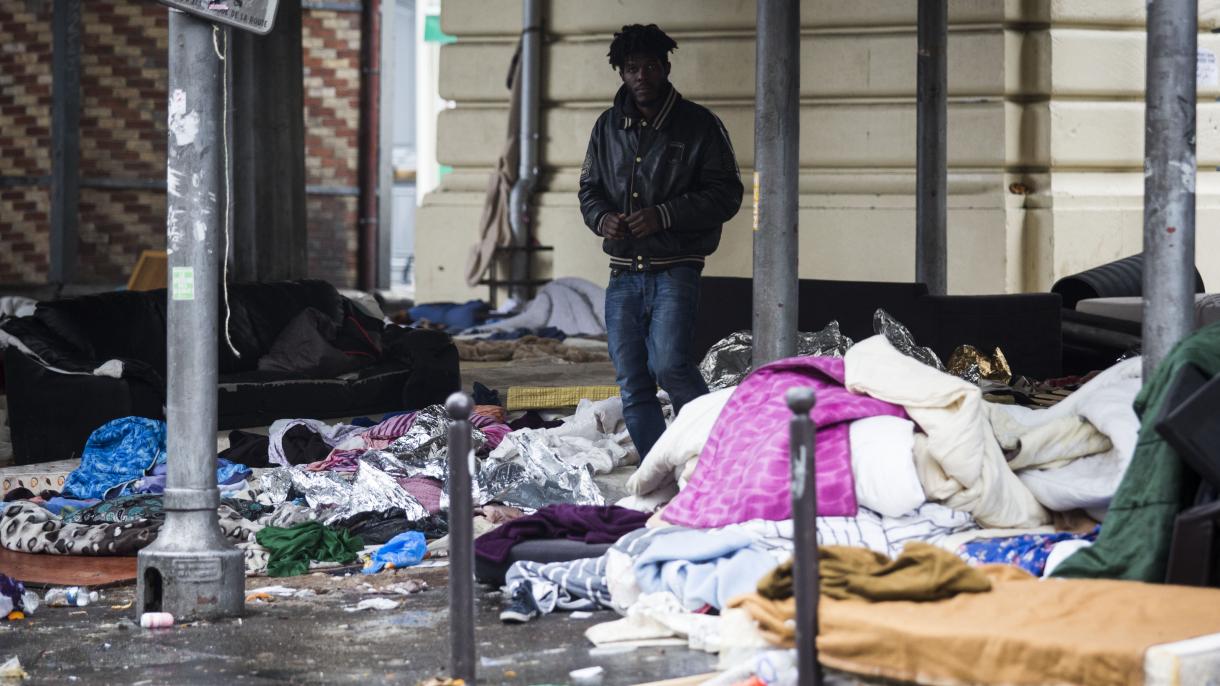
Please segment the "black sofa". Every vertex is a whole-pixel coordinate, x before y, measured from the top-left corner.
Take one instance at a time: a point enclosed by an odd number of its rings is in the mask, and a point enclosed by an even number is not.
[[[919,344],[929,347],[944,360],[961,344],[969,344],[985,351],[1001,347],[1014,373],[1035,378],[1059,377],[1062,369],[1060,295],[1043,293],[969,296],[931,296],[925,284],[801,279],[799,283],[798,331],[815,332],[837,319],[844,334],[858,341],[873,335],[873,315],[879,307],[907,326]],[[695,350],[700,359],[715,342],[736,331],[752,329],[752,279],[733,277],[703,277],[701,287],[699,312],[696,323]]]
[[[362,312],[326,281],[304,281],[229,285],[230,337],[240,356],[234,355],[218,334],[219,366],[218,429],[263,426],[283,417],[332,418],[419,408],[442,401],[460,387],[458,354],[448,334],[383,325],[381,321]],[[9,419],[16,464],[26,464],[78,456],[91,432],[106,421],[129,415],[164,419],[166,359],[166,293],[164,289],[144,292],[120,291],[41,303],[33,316],[5,321],[0,327],[11,344],[4,353]],[[259,360],[269,353],[286,327],[308,309],[333,331],[353,330],[365,348],[354,355],[363,359],[359,367],[337,373],[274,371],[259,368]]]

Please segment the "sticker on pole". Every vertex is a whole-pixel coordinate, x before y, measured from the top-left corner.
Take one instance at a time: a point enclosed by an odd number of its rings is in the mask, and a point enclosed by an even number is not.
[[[182,11],[208,20],[259,34],[268,34],[272,28],[279,0],[158,0],[163,4]]]
[[[757,232],[759,230],[760,216],[760,173],[756,170],[753,174],[753,231]]]
[[[1197,83],[1197,87],[1215,87],[1220,84],[1220,71],[1218,71],[1217,58],[1216,54],[1212,51],[1204,48],[1197,48],[1197,55],[1196,73]]]
[[[192,301],[195,299],[194,288],[194,275],[192,267],[172,267],[171,289],[172,299],[178,301]]]

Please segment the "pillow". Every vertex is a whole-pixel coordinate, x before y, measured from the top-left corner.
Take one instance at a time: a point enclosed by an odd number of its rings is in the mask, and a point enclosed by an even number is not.
[[[885,516],[898,517],[912,511],[926,502],[926,497],[916,471],[913,454],[915,424],[909,420],[891,416],[877,416],[858,420],[852,423],[849,428],[851,459],[858,504]]]

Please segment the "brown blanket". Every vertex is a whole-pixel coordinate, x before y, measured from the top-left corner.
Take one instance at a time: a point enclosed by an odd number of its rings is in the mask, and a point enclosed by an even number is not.
[[[990,593],[965,593],[934,602],[894,601],[872,603],[823,597],[820,606],[819,658],[824,665],[856,673],[923,683],[954,684],[1074,684],[1135,686],[1144,682],[1144,654],[1149,647],[1220,632],[1220,590],[1113,580],[1037,579],[1016,568],[1007,566],[980,567],[993,584]],[[758,623],[764,637],[777,645],[792,646],[793,599],[775,601],[753,594],[736,598],[730,605],[745,608]]]

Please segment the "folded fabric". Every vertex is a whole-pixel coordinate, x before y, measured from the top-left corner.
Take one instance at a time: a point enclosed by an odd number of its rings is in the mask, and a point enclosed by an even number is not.
[[[957,551],[958,556],[971,564],[977,565],[988,564],[1006,564],[1016,566],[1038,577],[1043,576],[1051,553],[1058,544],[1068,541],[1095,541],[1100,527],[1095,527],[1093,531],[1085,534],[1077,534],[1068,532],[1049,534],[1029,534],[1011,537],[978,539],[963,544]]]
[[[289,528],[265,527],[257,533],[257,543],[267,549],[270,554],[267,566],[267,575],[273,577],[302,575],[308,570],[310,561],[333,561],[343,564],[355,561],[363,546],[362,539],[349,535],[346,531],[330,529],[317,522],[307,522]]]
[[[838,546],[820,546],[819,551],[820,594],[837,599],[859,599],[869,601],[899,600],[930,601],[951,597],[959,593],[976,593],[990,590],[991,585],[987,577],[952,553],[936,546],[920,542],[908,543],[900,555],[891,561],[887,556],[866,549]],[[758,594],[776,601],[793,595],[793,561],[789,559],[761,579],[758,584]]]
[[[1194,491],[1184,487],[1189,471],[1171,445],[1157,432],[1155,425],[1173,381],[1184,366],[1193,365],[1208,376],[1220,375],[1220,322],[1199,330],[1176,345],[1146,382],[1135,401],[1135,411],[1142,419],[1134,455],[1113,498],[1096,543],[1070,556],[1054,572],[1054,576],[1075,577],[1106,577],[1160,582],[1164,579],[1175,516],[1193,500]]]
[[[688,485],[667,507],[661,517],[672,524],[701,528],[724,526],[753,519],[783,520],[791,517],[789,421],[793,417],[784,397],[787,390],[796,387],[813,387],[818,400],[810,415],[817,428],[815,456],[818,513],[825,516],[852,516],[857,508],[848,437],[849,421],[879,415],[905,416],[900,406],[849,392],[844,386],[844,360],[836,358],[808,357],[777,361],[752,372],[738,387],[719,416]]]
[[[81,455],[81,465],[70,473],[64,483],[62,491],[65,496],[83,499],[105,497],[141,477],[156,464],[165,460],[166,442],[166,426],[164,422],[142,417],[125,417],[110,421],[95,430],[88,439]]]
[[[706,394],[687,403],[679,414],[660,437],[626,484],[627,491],[633,495],[644,496],[677,483],[688,462],[698,459],[712,432],[721,413],[736,389],[735,386]]]
[[[539,509],[536,513],[515,519],[475,539],[475,554],[491,562],[502,563],[506,561],[513,546],[524,540],[563,538],[591,543],[613,543],[626,534],[644,526],[649,514],[614,506],[551,505]]]
[[[882,336],[874,336],[854,345],[843,359],[846,386],[849,390],[901,405],[924,433],[916,437],[915,461],[920,480],[929,499],[972,514],[981,524],[998,527],[1030,527],[1049,522],[1049,514],[1010,468],[992,429],[978,386],[935,369],[899,352]]]
[[[914,460],[914,424],[909,420],[888,415],[861,419],[851,423],[849,430],[851,461],[857,499],[860,506],[868,508],[886,516],[899,517],[916,509],[927,500],[916,471]]]

